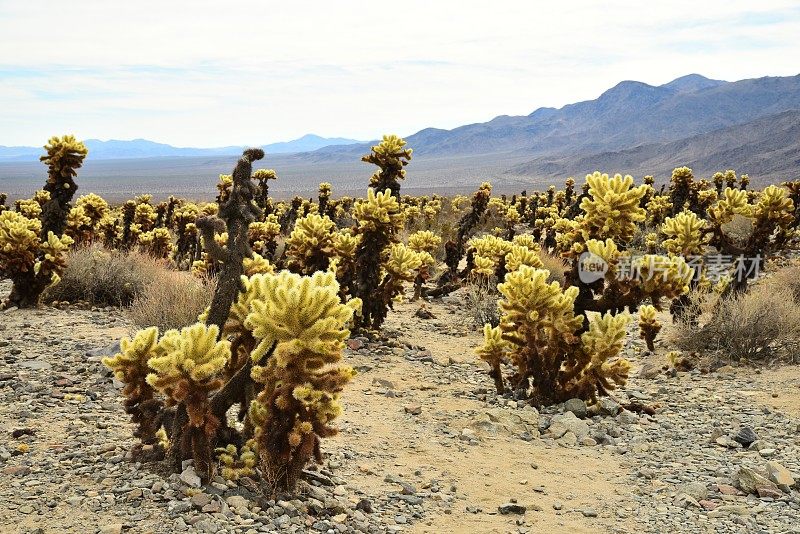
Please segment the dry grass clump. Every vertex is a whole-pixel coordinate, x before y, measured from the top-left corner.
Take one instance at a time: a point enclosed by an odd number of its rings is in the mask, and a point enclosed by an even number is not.
[[[132,251],[108,250],[98,245],[92,245],[72,250],[66,257],[67,266],[58,283],[45,291],[42,299],[46,302],[63,301],[74,302],[83,301],[98,306],[125,306],[130,304],[138,294],[142,292],[159,273],[165,270],[164,264],[147,255]]]
[[[500,319],[497,304],[499,294],[496,288],[496,281],[477,281],[468,284],[466,287],[466,293],[468,305],[468,309],[472,316],[476,326],[481,326],[485,324],[490,324],[495,328],[499,323]]]
[[[800,265],[793,265],[791,266],[785,267],[775,272],[772,278],[776,286],[786,288],[792,295],[794,301],[800,306]]]
[[[141,293],[136,296],[129,309],[129,317],[135,325],[144,328],[156,325],[161,332],[171,329],[179,329],[197,322],[197,318],[211,302],[215,285],[212,279],[197,277],[185,272],[164,269],[157,272],[154,277]]]
[[[563,259],[557,255],[553,255],[543,251],[540,251],[539,256],[543,264],[542,268],[548,270],[550,274],[547,279],[548,284],[556,280],[563,288],[566,282],[565,277],[565,273],[566,267]]]
[[[705,311],[700,320],[700,326],[677,324],[671,337],[677,346],[686,351],[717,351],[720,360],[771,363],[779,360],[793,362],[797,359],[797,352],[800,347],[800,308],[790,289],[776,281],[774,277],[753,286],[746,293],[717,300],[694,298],[694,305]]]

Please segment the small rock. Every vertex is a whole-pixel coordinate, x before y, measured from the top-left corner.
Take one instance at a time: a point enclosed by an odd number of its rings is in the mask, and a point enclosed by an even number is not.
[[[759,438],[752,428],[748,426],[745,426],[739,429],[739,430],[733,438],[733,440],[745,447],[749,446]]]
[[[586,517],[597,517],[598,515],[597,511],[593,509],[589,508],[585,509],[580,510],[583,516]]]
[[[419,404],[410,404],[405,406],[404,405],[404,409],[405,413],[412,415],[420,415],[422,412],[422,406]]]
[[[716,509],[718,506],[718,504],[712,501],[708,500],[703,500],[699,501],[699,503],[703,508],[704,509],[708,511],[712,511]]]
[[[682,485],[679,489],[679,492],[687,495],[692,497],[694,500],[699,501],[705,499],[708,495],[708,490],[704,484],[699,482],[693,482]]]
[[[736,477],[740,489],[747,494],[756,494],[763,497],[762,493],[774,493],[780,491],[776,484],[758,473],[752,469],[745,467],[741,467]]]
[[[234,495],[226,498],[225,501],[230,507],[235,509],[238,508],[247,508],[248,503],[247,499],[243,497],[238,495]]]
[[[790,471],[785,467],[776,461],[769,461],[766,466],[768,479],[779,487],[784,492],[789,493],[795,484],[795,481]]]
[[[510,502],[509,503],[505,503],[499,506],[498,509],[499,512],[504,515],[513,514],[525,514],[526,510],[526,507],[516,503]]]
[[[373,513],[373,509],[371,503],[368,499],[361,499],[356,506],[356,510],[358,510],[369,514]]]
[[[201,478],[197,474],[193,466],[188,466],[181,472],[180,477],[181,481],[182,481],[189,486],[195,488],[200,488],[202,484]]]
[[[116,523],[103,526],[99,529],[99,534],[120,534],[122,531],[124,525],[121,523]]]
[[[577,417],[582,419],[586,417],[587,413],[587,408],[586,403],[582,400],[577,398],[573,398],[568,400],[564,404],[564,410],[567,412],[571,412]]]

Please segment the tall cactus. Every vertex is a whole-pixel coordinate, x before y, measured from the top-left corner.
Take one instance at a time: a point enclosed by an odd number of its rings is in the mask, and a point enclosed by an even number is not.
[[[64,233],[67,217],[71,208],[70,203],[78,187],[74,180],[77,175],[76,169],[81,167],[84,159],[88,153],[86,146],[71,135],[65,135],[61,137],[53,136],[44,147],[47,153],[39,159],[48,166],[48,178],[44,190],[50,193],[50,200],[44,204],[41,218],[42,222],[41,236],[44,241],[50,232],[58,236]]]

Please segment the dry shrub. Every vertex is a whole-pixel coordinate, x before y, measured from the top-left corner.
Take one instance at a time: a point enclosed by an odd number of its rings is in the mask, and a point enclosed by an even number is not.
[[[566,282],[565,275],[566,267],[562,258],[556,255],[553,255],[543,251],[540,251],[539,256],[543,264],[543,268],[551,272],[547,279],[548,283],[555,281],[557,281],[563,288]]]
[[[212,279],[195,277],[186,272],[163,269],[157,272],[154,277],[143,290],[133,301],[129,310],[129,317],[135,325],[144,328],[151,326],[157,326],[162,332],[171,329],[179,329],[195,323],[199,314],[203,312],[210,304],[214,289],[214,283]]]
[[[467,284],[466,289],[466,293],[469,311],[473,318],[475,325],[482,328],[484,324],[491,324],[493,328],[498,325],[500,318],[497,306],[499,294],[496,288],[496,279],[491,281],[477,281]]]
[[[64,301],[72,302],[83,301],[99,306],[128,306],[144,289],[158,273],[165,270],[163,263],[147,255],[132,251],[107,250],[97,244],[72,250],[67,257],[67,267],[58,284],[47,289],[42,297],[45,302]]]
[[[776,286],[786,288],[791,294],[796,304],[800,306],[800,265],[793,265],[777,270],[773,275],[773,281]]]
[[[744,245],[750,238],[753,232],[754,228],[752,219],[735,213],[731,221],[728,222],[721,225],[721,229],[725,235],[729,238],[736,244],[740,246]]]
[[[789,289],[778,284],[772,279],[767,279],[755,285],[746,293],[716,300],[695,296],[692,301],[697,308],[706,312],[701,318],[701,326],[686,324],[677,324],[672,335],[673,340],[679,348],[690,351],[716,351],[721,359],[770,363],[777,360],[793,361],[800,346],[800,310]]]

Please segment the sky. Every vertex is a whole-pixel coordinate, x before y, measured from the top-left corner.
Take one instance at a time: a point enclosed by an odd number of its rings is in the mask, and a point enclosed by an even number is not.
[[[145,138],[178,146],[206,147],[262,144],[296,138],[308,133],[370,141],[387,132],[406,136],[426,127],[450,128],[503,115],[523,115],[543,106],[559,106],[596,97],[620,81],[632,79],[658,85],[690,72],[725,80],[800,74],[800,3],[796,0],[673,0],[666,2],[572,0],[565,2],[483,0],[376,2],[158,0],[114,1],[0,0],[0,145],[42,146],[51,135],[73,133],[80,138],[119,139]]]

